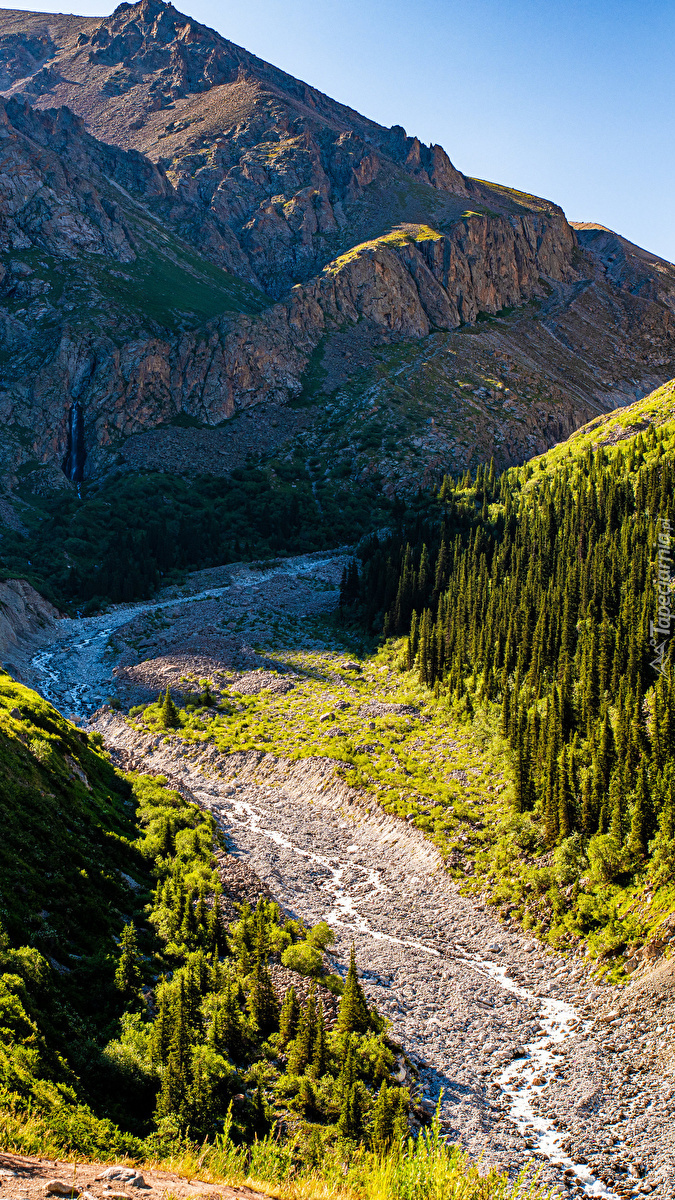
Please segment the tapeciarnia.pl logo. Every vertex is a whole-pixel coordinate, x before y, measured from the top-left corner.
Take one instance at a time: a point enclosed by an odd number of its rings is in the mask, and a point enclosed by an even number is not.
[[[670,521],[666,518],[657,518],[657,546],[655,588],[657,596],[657,621],[650,621],[650,645],[655,651],[655,658],[650,664],[658,673],[665,674],[664,662],[670,636],[673,616],[671,604],[673,587],[675,587],[675,578],[671,576],[672,560],[671,549],[672,541]]]

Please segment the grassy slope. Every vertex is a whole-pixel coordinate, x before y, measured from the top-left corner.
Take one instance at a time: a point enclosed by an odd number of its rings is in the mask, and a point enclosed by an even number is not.
[[[134,1145],[77,1101],[87,1095],[90,1071],[102,1032],[117,1015],[113,983],[118,937],[123,924],[149,896],[149,871],[131,844],[136,829],[130,788],[86,737],[36,694],[0,674],[0,1018],[0,1105],[4,1112],[3,1143],[10,1147],[13,1129],[23,1127],[27,1110],[34,1110],[33,1140],[22,1144],[29,1150],[51,1126],[59,1146],[78,1136],[91,1149],[107,1145],[121,1154]]]
[[[675,380],[671,380],[645,397],[636,401],[632,404],[596,418],[579,429],[567,440],[558,444],[544,454],[536,457],[528,464],[531,469],[555,470],[566,458],[576,459],[586,453],[588,449],[594,450],[604,445],[608,449],[635,437],[651,425],[659,427],[668,426],[675,421]]]

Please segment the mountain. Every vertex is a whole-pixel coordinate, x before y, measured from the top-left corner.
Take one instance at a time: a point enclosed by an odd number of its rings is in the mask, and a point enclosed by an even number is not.
[[[227,473],[247,452],[232,423],[232,445],[221,466],[222,426],[242,410],[252,410],[257,445],[294,448],[317,461],[321,477],[346,479],[352,491],[362,477],[377,477],[390,495],[492,455],[501,467],[544,449],[596,414],[639,397],[675,374],[675,268],[600,226],[571,226],[555,203],[463,176],[440,146],[425,146],[398,126],[386,129],[245,51],[160,0],[143,0],[102,19],[5,11],[0,18],[3,170],[2,217],[2,474],[6,485],[40,492],[120,470],[171,469],[184,474]],[[302,431],[288,416],[288,404],[306,408]]]

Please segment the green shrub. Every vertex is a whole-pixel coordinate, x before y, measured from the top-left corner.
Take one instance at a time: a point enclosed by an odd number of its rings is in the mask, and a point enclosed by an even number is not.
[[[625,851],[612,834],[597,834],[588,842],[587,855],[593,881],[601,883],[610,883],[626,871],[629,865]]]

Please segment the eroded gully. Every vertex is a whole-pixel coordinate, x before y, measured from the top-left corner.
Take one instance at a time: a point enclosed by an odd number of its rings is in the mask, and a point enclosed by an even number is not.
[[[536,1108],[558,1047],[584,1037],[584,1024],[571,1001],[541,995],[555,970],[567,970],[562,960],[540,954],[525,937],[506,932],[485,908],[458,894],[433,847],[408,826],[359,801],[344,785],[334,783],[328,760],[288,765],[255,753],[226,756],[187,747],[176,737],[158,740],[129,727],[120,715],[106,712],[95,721],[109,745],[166,774],[212,812],[228,840],[231,852],[245,858],[287,911],[310,923],[325,919],[335,931],[335,966],[344,974],[353,940],[366,992],[392,1023],[392,1034],[415,1067],[421,1105],[430,1115],[439,1101],[443,1132],[488,1162],[517,1169],[528,1161],[540,1168],[546,1180],[591,1195],[613,1195],[585,1164],[573,1162],[561,1147],[567,1134]],[[515,962],[519,976],[537,979],[543,967],[547,978],[531,988],[510,977]],[[575,991],[583,1005],[587,988],[577,981]]]

